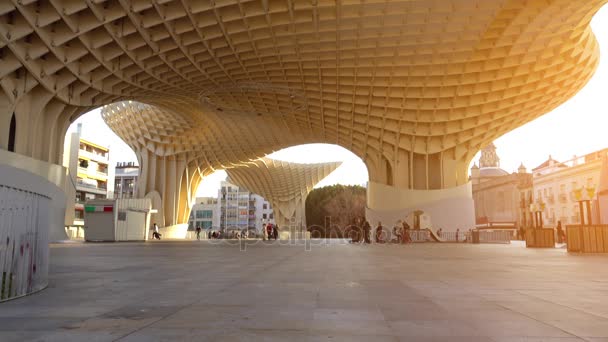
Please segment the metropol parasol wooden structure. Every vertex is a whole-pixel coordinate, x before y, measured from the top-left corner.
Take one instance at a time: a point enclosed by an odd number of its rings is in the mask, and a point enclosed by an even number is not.
[[[589,25],[591,18],[607,0],[444,0],[372,1],[366,2],[245,0],[237,1],[151,0],[47,0],[10,0],[0,2],[0,148],[14,153],[4,153],[0,164],[16,158],[32,158],[41,169],[61,163],[64,137],[69,124],[87,111],[103,106],[103,120],[136,150],[145,176],[140,179],[142,195],[158,194],[166,226],[187,221],[195,186],[213,170],[241,168],[278,149],[303,143],[329,143],[343,146],[361,158],[369,169],[368,214],[371,218],[413,209],[441,212],[455,228],[473,223],[473,207],[467,167],[475,153],[499,136],[538,117],[566,101],[584,86],[598,66],[599,48]]]

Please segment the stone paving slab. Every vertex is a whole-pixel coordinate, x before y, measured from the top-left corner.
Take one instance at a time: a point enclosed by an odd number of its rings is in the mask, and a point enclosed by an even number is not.
[[[430,244],[364,246],[315,243],[308,251],[303,244],[292,246],[259,243],[248,245],[244,251],[236,244],[213,244],[206,241],[163,241],[154,243],[66,244],[51,245],[50,287],[37,294],[0,304],[0,341],[263,341],[479,341],[522,342],[551,341],[560,342],[581,341],[608,342],[608,256],[570,255],[562,249],[527,249],[516,243],[508,245]]]

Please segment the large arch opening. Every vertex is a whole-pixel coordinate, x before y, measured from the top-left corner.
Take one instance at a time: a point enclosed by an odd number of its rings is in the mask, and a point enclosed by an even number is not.
[[[68,127],[65,135],[62,158],[62,164],[67,170],[70,181],[68,185],[68,203],[66,207],[66,226],[78,227],[84,225],[84,204],[87,200],[122,198],[137,198],[137,180],[139,173],[139,165],[134,151],[119,137],[109,128],[100,115],[100,107],[79,116]],[[68,228],[68,233],[79,235],[79,229]]]
[[[307,144],[289,147],[267,155],[263,167],[244,167],[217,171],[203,179],[197,190],[197,198],[190,214],[189,229],[193,230],[197,227],[209,230],[218,230],[235,229],[240,231],[247,229],[260,235],[264,225],[269,223],[279,225],[285,232],[289,227],[298,225],[301,219],[305,227],[316,226],[321,227],[320,220],[316,219],[310,223],[307,197],[318,189],[326,187],[356,187],[360,188],[359,213],[350,212],[348,215],[364,216],[365,189],[368,178],[367,167],[359,157],[341,146],[330,144]],[[294,177],[299,171],[289,174],[292,179],[277,179],[278,172],[275,168],[287,169],[304,165],[320,165],[334,162],[342,162],[333,172],[321,168],[311,173],[303,169],[299,172],[308,172],[307,177],[315,180]],[[341,224],[337,217],[342,218],[346,215],[333,214],[335,226]],[[245,196],[250,206],[239,205],[238,197],[242,201]],[[334,212],[347,209],[334,204]],[[319,208],[329,205],[329,199],[325,197],[325,201]],[[316,176],[316,172],[323,173]]]

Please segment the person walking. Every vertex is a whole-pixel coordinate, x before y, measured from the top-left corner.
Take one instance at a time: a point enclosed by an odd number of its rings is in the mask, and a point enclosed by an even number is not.
[[[198,226],[196,228],[196,236],[197,240],[201,241],[200,240],[201,228],[202,227]]]
[[[455,238],[456,242],[459,242],[459,235],[460,231],[458,227],[455,234]]]
[[[153,225],[154,232],[153,230],[153,239],[156,239],[161,240],[161,238],[162,234],[159,233],[159,229],[157,224],[155,222]]]

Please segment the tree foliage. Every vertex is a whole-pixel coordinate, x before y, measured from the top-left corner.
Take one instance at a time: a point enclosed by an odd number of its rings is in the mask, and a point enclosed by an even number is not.
[[[353,223],[356,217],[364,217],[365,213],[366,197],[366,188],[359,186],[332,185],[316,189],[310,192],[307,198],[305,206],[306,210],[306,220],[309,228],[314,234],[312,235],[324,237],[328,236],[330,227],[326,227],[326,217],[331,217],[332,231],[332,236],[335,235],[341,236],[344,229],[349,225]]]

